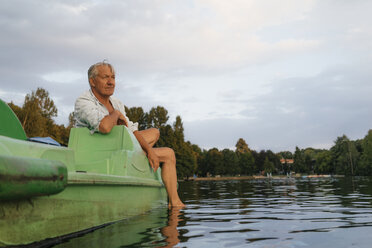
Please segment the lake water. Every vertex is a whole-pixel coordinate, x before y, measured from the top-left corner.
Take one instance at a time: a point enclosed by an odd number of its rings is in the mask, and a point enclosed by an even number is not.
[[[157,209],[143,215],[116,223],[53,246],[57,248],[68,247],[283,247],[287,248],[296,247],[338,247],[372,247],[372,178],[308,178],[294,179],[289,178],[277,180],[273,179],[234,181],[209,181],[183,182],[179,184],[181,197],[187,205],[186,209],[169,211],[165,208]]]

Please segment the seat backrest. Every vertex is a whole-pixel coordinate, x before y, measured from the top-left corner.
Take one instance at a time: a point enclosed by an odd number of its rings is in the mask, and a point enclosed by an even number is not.
[[[95,161],[109,158],[111,157],[111,153],[120,150],[127,150],[132,151],[135,145],[133,139],[130,134],[128,130],[125,126],[114,126],[110,133],[106,134],[96,133],[91,134],[89,128],[73,128],[71,129],[68,147],[75,151],[75,158],[77,163],[84,162]]]
[[[23,140],[26,140],[27,138],[26,134],[18,118],[9,106],[5,102],[0,99],[0,135],[6,136],[12,138]]]

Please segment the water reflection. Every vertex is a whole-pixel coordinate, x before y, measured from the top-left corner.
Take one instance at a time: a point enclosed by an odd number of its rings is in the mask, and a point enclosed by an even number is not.
[[[167,210],[164,208],[160,208],[146,214],[142,215],[126,220],[115,223],[86,234],[80,237],[74,238],[52,247],[60,248],[75,247],[90,247],[94,248],[107,247],[144,247],[138,244],[149,244],[163,239],[161,233],[160,235],[159,227],[166,225],[167,219]]]
[[[372,230],[372,178],[363,178],[289,179],[280,180],[223,181],[185,182],[180,184],[181,196],[187,205],[186,209],[157,209],[147,214],[108,226],[54,247],[209,247],[280,247],[370,247],[369,236]]]
[[[167,225],[161,228],[161,232],[165,239],[164,241],[168,244],[162,247],[172,247],[176,245],[180,242],[179,235],[178,226],[179,222],[183,219],[181,219],[180,209],[178,208],[174,208],[168,211],[168,221]]]
[[[347,178],[311,179],[306,178],[302,179],[266,180],[227,182],[229,181],[205,182],[197,182],[193,193],[189,191],[185,193],[194,204],[185,210],[185,217],[188,221],[187,227],[189,234],[197,234],[200,238],[191,239],[179,245],[187,247],[201,247],[208,244],[218,247],[246,247],[249,243],[249,247],[300,247],[304,246],[321,247],[329,246],[334,247],[370,247],[368,236],[372,228],[372,211],[371,204],[372,186],[370,178]]]

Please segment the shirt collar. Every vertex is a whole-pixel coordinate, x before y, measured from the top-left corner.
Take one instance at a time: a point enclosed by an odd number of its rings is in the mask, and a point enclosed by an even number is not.
[[[91,96],[94,100],[95,101],[99,103],[100,105],[104,106],[96,97],[90,88],[89,91],[89,92]],[[112,105],[112,95],[111,97],[110,95],[109,100],[111,103]]]

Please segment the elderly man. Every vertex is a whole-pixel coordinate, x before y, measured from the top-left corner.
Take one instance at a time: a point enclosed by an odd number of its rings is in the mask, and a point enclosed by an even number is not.
[[[158,129],[152,128],[140,131],[138,129],[138,123],[131,122],[126,116],[124,105],[116,98],[112,96],[115,89],[115,72],[113,66],[105,62],[100,62],[91,66],[88,71],[88,77],[90,86],[90,90],[81,95],[76,101],[75,106],[76,127],[87,127],[93,132],[109,133],[115,125],[125,125],[134,134],[142,148],[147,155],[151,167],[155,172],[159,167],[161,161],[162,163],[162,178],[168,194],[169,202],[169,207],[183,207],[184,205],[180,199],[177,190],[177,185],[176,162],[174,151],[169,148],[153,148],[153,146],[158,140],[160,135]]]

